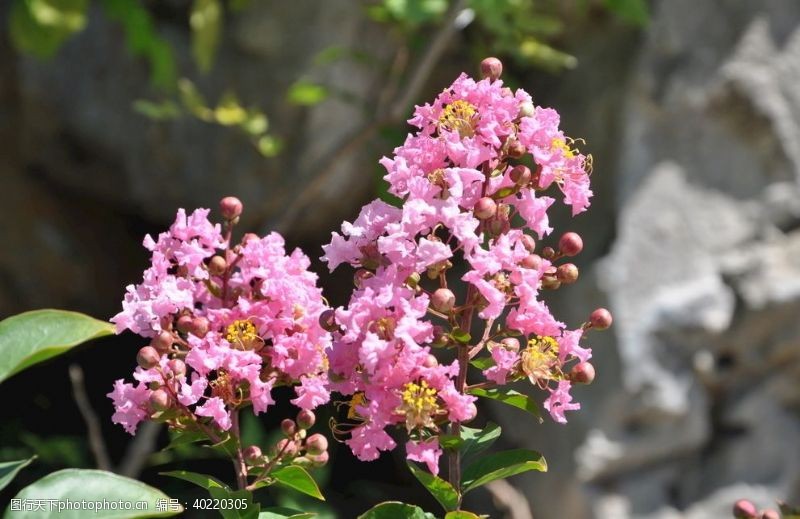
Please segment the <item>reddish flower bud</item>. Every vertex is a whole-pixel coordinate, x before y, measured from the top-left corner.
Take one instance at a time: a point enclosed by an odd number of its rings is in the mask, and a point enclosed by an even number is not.
[[[444,288],[440,288],[435,291],[431,297],[431,306],[436,310],[443,313],[449,313],[454,308],[456,301],[455,295],[451,290]]]
[[[314,455],[318,455],[328,450],[328,442],[326,437],[318,433],[317,433],[310,436],[306,441],[306,448],[309,454]]]
[[[177,319],[176,326],[179,331],[183,333],[189,333],[191,328],[192,322],[192,316],[188,315],[182,315]]]
[[[243,204],[238,198],[231,196],[223,198],[220,202],[220,212],[225,220],[232,220],[240,216],[243,210]]]
[[[547,246],[542,249],[542,257],[549,260],[553,259],[555,255],[555,250],[551,247]]]
[[[591,384],[595,377],[595,368],[590,362],[581,362],[573,367],[570,373],[570,379],[575,382],[581,384]]]
[[[430,354],[429,354],[426,359],[423,365],[427,368],[433,368],[439,365],[438,360],[434,355]]]
[[[146,346],[141,348],[137,354],[137,363],[144,369],[149,369],[154,367],[158,365],[161,357],[157,350],[151,346]]]
[[[252,465],[256,465],[263,462],[262,453],[261,449],[255,445],[251,445],[244,449],[243,454],[244,458],[246,462]]]
[[[581,237],[577,233],[569,232],[561,236],[559,243],[559,249],[562,254],[569,257],[575,256],[581,252],[583,248],[583,242]]]
[[[482,77],[487,78],[491,81],[497,80],[501,75],[503,71],[503,67],[502,63],[498,58],[492,57],[488,57],[481,61],[480,68]]]
[[[446,346],[449,342],[449,336],[446,331],[442,326],[438,325],[434,325],[433,330],[433,339],[432,346],[437,347],[442,347]]]
[[[526,257],[521,261],[520,265],[525,268],[538,270],[542,264],[542,258],[535,254],[531,254]]]
[[[597,330],[603,330],[607,329],[611,326],[613,322],[613,318],[611,313],[607,309],[603,308],[599,308],[591,312],[589,320],[591,327]]]
[[[556,273],[556,278],[564,284],[569,284],[573,283],[577,280],[579,276],[579,272],[578,267],[571,263],[566,263],[558,267]]]
[[[312,463],[313,468],[318,468],[326,465],[329,460],[329,454],[326,450],[318,455],[309,455],[308,457]]]
[[[556,277],[552,276],[544,276],[542,279],[542,288],[546,289],[553,290],[560,288],[561,283]]]
[[[292,420],[288,418],[281,421],[281,429],[284,434],[288,437],[292,437],[296,434],[297,430],[297,424]]]
[[[281,455],[285,458],[292,458],[297,455],[298,450],[298,446],[294,441],[284,438],[279,441],[276,445],[277,452],[276,455]]]
[[[488,197],[483,197],[477,201],[474,207],[474,215],[479,219],[483,220],[491,218],[496,214],[497,210],[497,204],[492,198]]]
[[[203,338],[208,333],[209,329],[209,322],[207,318],[203,317],[196,317],[191,320],[189,328],[189,332],[199,338]]]
[[[516,184],[521,186],[525,186],[530,182],[532,174],[530,170],[527,166],[523,165],[516,165],[511,171],[509,175],[511,180]]]
[[[167,409],[171,406],[172,402],[171,396],[168,392],[163,389],[157,389],[150,394],[149,401],[149,405],[150,409],[154,412],[162,411]]]
[[[221,276],[226,271],[227,267],[227,262],[222,256],[216,255],[211,258],[208,266],[209,272],[213,275],[217,276]]]
[[[536,243],[534,238],[529,235],[525,234],[519,239],[523,246],[528,252],[533,253],[535,250]]]
[[[338,328],[335,317],[335,311],[332,309],[327,309],[320,314],[319,321],[320,326],[325,330],[329,332],[335,332]]]
[[[186,374],[186,367],[185,362],[179,359],[172,359],[168,361],[167,366],[171,373],[176,377],[182,376]]]
[[[304,430],[311,428],[314,424],[316,419],[315,415],[312,411],[308,410],[301,410],[298,414],[296,419],[299,427]]]
[[[766,509],[761,512],[761,514],[760,519],[781,519],[780,514],[776,511],[773,509]]]
[[[519,141],[515,139],[510,139],[508,143],[507,152],[508,156],[512,158],[519,158],[523,156],[527,151],[526,146]]]
[[[153,347],[161,354],[167,353],[170,349],[173,343],[174,338],[171,332],[166,331],[162,331],[152,340],[151,345]]]
[[[501,345],[508,350],[513,351],[519,351],[520,347],[519,340],[513,337],[508,337],[501,340]]]
[[[737,501],[734,505],[733,510],[733,516],[738,519],[757,519],[757,510],[754,504],[750,500],[742,499]]]

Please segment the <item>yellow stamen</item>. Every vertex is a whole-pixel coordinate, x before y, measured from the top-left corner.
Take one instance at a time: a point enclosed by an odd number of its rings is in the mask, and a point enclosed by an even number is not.
[[[244,349],[250,349],[249,347],[259,340],[255,326],[250,320],[237,320],[227,326],[226,333],[226,340],[233,346],[239,346]]]
[[[528,345],[521,353],[521,366],[522,370],[534,384],[549,380],[557,380],[560,376],[560,371],[558,367],[558,343],[553,337],[547,336],[539,336],[529,340]]]
[[[406,383],[401,395],[402,404],[397,411],[406,415],[406,427],[410,431],[416,428],[436,428],[433,418],[440,409],[437,399],[437,390],[430,387],[426,381],[422,380],[419,384],[412,382]]]
[[[439,119],[439,125],[441,129],[458,132],[461,138],[473,136],[475,132],[475,128],[477,124],[477,110],[475,106],[464,100],[455,100],[444,107]]]
[[[366,402],[365,396],[363,392],[356,392],[352,397],[348,404],[349,406],[347,414],[347,418],[355,420],[362,418],[356,409],[356,406],[363,406]]]

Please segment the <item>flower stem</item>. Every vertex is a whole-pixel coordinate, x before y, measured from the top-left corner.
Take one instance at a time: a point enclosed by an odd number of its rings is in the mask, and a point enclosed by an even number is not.
[[[237,485],[240,490],[246,489],[247,485],[247,468],[245,463],[240,439],[239,416],[239,409],[234,409],[231,414],[231,433],[236,440],[236,456],[232,459],[237,479]]]

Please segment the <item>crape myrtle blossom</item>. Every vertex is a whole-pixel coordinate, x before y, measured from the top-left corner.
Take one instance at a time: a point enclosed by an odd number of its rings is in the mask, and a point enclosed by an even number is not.
[[[589,322],[574,330],[556,319],[542,299],[543,291],[556,289],[577,280],[577,267],[559,261],[580,252],[583,244],[575,233],[564,234],[557,248],[540,246],[539,242],[553,231],[547,212],[559,198],[575,216],[589,207],[591,162],[559,128],[559,113],[536,105],[524,90],[511,91],[493,72],[480,81],[462,74],[431,103],[417,107],[409,123],[417,128],[391,156],[381,159],[389,192],[402,200],[399,208],[377,199],[364,206],[354,222],[345,222],[324,248],[323,259],[332,271],[343,263],[356,268],[354,290],[348,304],[326,314],[323,321],[334,337],[330,360],[330,388],[347,397],[347,417],[335,427],[358,457],[369,461],[397,444],[387,431],[394,427],[405,429],[407,459],[425,463],[433,474],[438,473],[441,450],[437,437],[447,429],[456,434],[460,424],[476,417],[475,397],[469,394],[472,388],[499,385],[526,378],[547,393],[544,405],[555,421],[566,423],[565,412],[580,408],[570,397],[571,382],[588,382],[586,368],[580,381],[572,376],[573,366],[587,365],[592,350],[579,344],[587,329],[611,324]],[[472,360],[481,360],[483,380],[467,385],[467,364]],[[453,265],[463,261],[467,271],[456,273]],[[457,301],[461,286],[466,295]],[[471,338],[475,327],[482,334]]]

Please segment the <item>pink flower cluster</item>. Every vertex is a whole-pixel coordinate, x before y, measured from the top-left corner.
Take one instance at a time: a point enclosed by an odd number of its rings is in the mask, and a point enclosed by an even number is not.
[[[512,91],[494,77],[477,81],[463,74],[432,103],[417,107],[410,123],[418,129],[388,158],[382,159],[390,192],[403,200],[398,208],[377,199],[364,207],[353,223],[345,222],[326,247],[323,258],[332,270],[344,262],[356,268],[356,288],[347,306],[335,310],[333,348],[330,355],[331,389],[350,396],[349,411],[348,444],[360,459],[370,460],[396,445],[386,428],[404,426],[410,438],[406,446],[407,458],[425,463],[435,475],[441,453],[437,437],[445,425],[471,420],[477,412],[466,381],[467,362],[488,350],[482,385],[498,385],[525,377],[549,393],[544,405],[556,421],[566,422],[564,412],[580,408],[570,397],[571,380],[567,364],[574,361],[587,366],[591,351],[578,345],[584,329],[569,330],[555,318],[540,297],[542,289],[555,289],[578,278],[574,264],[556,265],[557,260],[580,252],[580,238],[569,232],[560,250],[537,247],[537,241],[551,232],[547,211],[556,199],[544,194],[555,184],[574,215],[588,208],[590,161],[559,128],[559,116],[554,110],[535,106],[525,90]],[[471,340],[473,313],[485,324],[481,340]],[[456,358],[440,364],[433,349],[456,350]],[[457,254],[464,258],[467,272],[452,272]],[[460,304],[448,284],[465,287]],[[511,336],[525,336],[524,345]]]
[[[140,350],[137,358],[139,365],[133,373],[134,383],[117,380],[110,396],[116,409],[113,419],[133,435],[141,420],[160,419],[179,429],[198,427],[214,436],[231,429],[233,411],[251,405],[256,414],[264,412],[273,402],[270,391],[277,385],[296,385],[293,404],[308,411],[330,400],[327,384],[327,355],[332,338],[319,324],[319,316],[326,308],[314,273],[308,272],[309,260],[298,249],[287,256],[282,237],[274,233],[261,238],[249,233],[235,246],[230,243],[230,232],[242,209],[237,199],[223,199],[225,229],[208,221],[209,209],[199,209],[188,215],[181,209],[173,225],[155,240],[147,235],[143,245],[152,252],[152,264],[144,273],[142,284],[128,286],[122,311],[113,318],[118,333],[128,329],[152,341]]]

